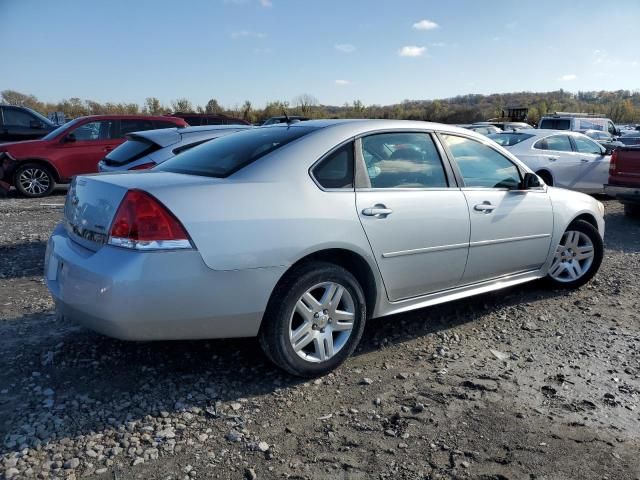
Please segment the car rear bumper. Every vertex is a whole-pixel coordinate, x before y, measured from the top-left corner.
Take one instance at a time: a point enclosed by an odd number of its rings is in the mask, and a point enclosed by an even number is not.
[[[195,250],[139,252],[106,245],[96,252],[84,248],[71,240],[60,224],[54,231],[48,243],[45,261],[45,279],[59,312],[64,316],[105,335],[126,340],[169,340],[257,336],[262,316],[273,288],[284,271],[284,267],[231,271],[214,271],[205,265],[199,253]]]
[[[623,203],[635,203],[640,204],[640,187],[627,187],[609,184],[605,184],[604,189],[605,193],[616,198]]]

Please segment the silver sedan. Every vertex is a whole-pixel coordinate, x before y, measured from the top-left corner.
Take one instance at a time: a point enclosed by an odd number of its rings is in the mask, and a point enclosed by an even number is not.
[[[555,287],[576,288],[593,278],[603,258],[603,205],[587,195],[547,186],[513,155],[484,136],[460,128],[423,122],[373,120],[304,122],[254,129],[215,139],[172,158],[148,173],[120,173],[76,177],[67,196],[64,220],[51,235],[46,253],[45,278],[61,314],[107,335],[130,340],[188,339],[258,336],[268,357],[290,373],[303,376],[321,375],[338,366],[354,351],[368,319],[403,312],[544,278]]]

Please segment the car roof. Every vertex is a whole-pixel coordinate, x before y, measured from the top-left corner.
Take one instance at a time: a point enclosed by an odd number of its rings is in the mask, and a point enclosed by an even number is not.
[[[170,117],[159,115],[132,114],[105,114],[103,115],[90,115],[78,117],[74,120],[83,119],[99,120],[112,119],[129,119],[154,120],[165,121],[173,119],[176,120],[183,120],[178,117]]]

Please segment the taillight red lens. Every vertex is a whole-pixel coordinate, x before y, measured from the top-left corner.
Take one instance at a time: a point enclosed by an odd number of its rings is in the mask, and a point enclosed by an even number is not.
[[[135,166],[128,169],[129,170],[140,170],[149,169],[157,165],[156,164],[155,162],[148,162],[150,163],[146,163]]]
[[[616,165],[618,153],[617,150],[614,150],[611,156],[610,163],[609,172],[610,176],[616,173]]]
[[[111,237],[114,238],[130,240],[136,242],[181,241],[189,242],[189,238],[184,228],[181,224],[169,210],[150,194],[137,190],[129,190],[122,201],[116,213],[111,229]]]

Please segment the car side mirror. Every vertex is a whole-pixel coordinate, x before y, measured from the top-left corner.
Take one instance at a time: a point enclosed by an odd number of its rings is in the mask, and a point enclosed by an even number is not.
[[[609,146],[604,146],[603,149],[602,155],[611,155],[613,152],[614,150],[615,149]]]
[[[77,141],[76,137],[74,133],[70,133],[64,137],[64,142],[67,143],[72,143]]]
[[[540,188],[542,185],[538,176],[533,173],[527,172],[524,176],[521,183],[521,190],[528,190],[536,188]]]

